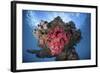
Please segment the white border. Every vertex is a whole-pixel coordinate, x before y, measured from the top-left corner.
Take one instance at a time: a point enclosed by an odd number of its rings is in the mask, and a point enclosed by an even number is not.
[[[95,32],[96,26],[95,27],[96,23],[96,20],[95,22],[96,17],[95,19],[96,13],[95,15],[96,11],[94,8],[90,8],[74,7],[67,7],[67,6],[65,7],[61,6],[63,7],[57,6],[51,6],[39,5],[35,5],[21,4],[17,4],[17,22],[16,20],[17,24],[17,29],[16,34],[17,32],[17,39],[16,44],[17,42],[17,49],[16,47],[17,51],[17,59],[16,57],[17,61],[17,65],[16,63],[17,67],[17,70],[28,69],[34,69],[45,68],[60,67],[65,67],[80,66],[90,65],[94,65],[97,63],[95,62],[96,56],[96,50],[95,46],[96,48],[95,42],[96,44],[95,37],[96,39],[95,35],[96,31]],[[83,60],[73,61],[69,61],[53,62],[42,62],[26,63],[22,63],[22,9],[31,10],[42,10],[49,11],[47,10],[52,11],[56,11],[54,10],[59,11],[73,12],[71,11],[75,12],[78,12],[91,13],[91,33],[92,31],[91,36],[91,60]]]

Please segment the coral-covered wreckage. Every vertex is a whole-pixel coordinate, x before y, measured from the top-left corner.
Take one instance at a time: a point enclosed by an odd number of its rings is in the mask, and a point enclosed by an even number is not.
[[[62,20],[60,16],[58,16],[55,18],[51,22],[43,21],[42,19],[40,23],[39,23],[37,28],[33,30],[33,36],[35,36],[38,41],[38,46],[42,49],[40,50],[29,49],[26,51],[32,54],[37,54],[35,55],[39,58],[50,58],[55,57],[55,61],[73,60],[79,60],[79,58],[78,54],[75,49],[75,45],[76,47],[77,45],[80,41],[82,36],[81,37],[81,33],[80,29],[77,29],[74,22],[72,21],[70,21],[66,23]]]

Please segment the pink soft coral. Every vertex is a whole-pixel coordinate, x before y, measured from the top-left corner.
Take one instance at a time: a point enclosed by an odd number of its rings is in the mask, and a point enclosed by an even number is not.
[[[65,44],[68,44],[70,39],[70,34],[66,33],[63,28],[63,27],[56,26],[56,27],[49,31],[47,35],[49,42],[48,40],[47,44],[50,50],[52,55],[59,55],[62,51],[64,48]]]

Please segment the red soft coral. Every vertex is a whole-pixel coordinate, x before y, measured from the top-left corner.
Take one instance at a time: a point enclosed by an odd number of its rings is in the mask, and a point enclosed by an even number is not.
[[[62,27],[56,26],[56,27],[49,31],[47,35],[49,42],[47,42],[47,44],[50,50],[52,55],[58,55],[63,51],[65,44],[68,44],[70,39],[70,34],[66,33]]]

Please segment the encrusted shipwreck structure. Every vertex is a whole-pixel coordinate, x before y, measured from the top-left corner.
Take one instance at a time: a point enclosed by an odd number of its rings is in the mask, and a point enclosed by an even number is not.
[[[37,57],[42,58],[47,58],[56,57],[55,61],[56,60],[57,61],[72,60],[78,60],[79,58],[78,54],[75,49],[75,46],[78,45],[76,44],[80,42],[81,38],[81,33],[80,29],[77,29],[73,21],[71,21],[67,23],[63,22],[63,21],[59,15],[58,17],[54,18],[55,19],[50,22],[44,21],[43,20],[38,24],[38,28],[34,30],[33,31],[33,35],[37,38],[39,47],[43,48],[40,50],[29,49],[26,51],[32,54],[36,54]]]

